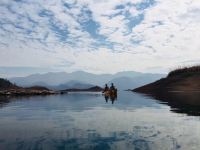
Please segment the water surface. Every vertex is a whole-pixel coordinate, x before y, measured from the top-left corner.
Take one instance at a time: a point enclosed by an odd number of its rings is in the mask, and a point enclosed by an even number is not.
[[[50,150],[75,149],[73,150],[84,149],[107,150],[129,149],[142,150],[156,149],[169,150],[173,149],[198,150],[200,149],[200,119],[198,115],[193,115],[184,111],[174,111],[175,109],[180,110],[182,109],[179,107],[171,106],[170,103],[158,101],[153,98],[130,92],[119,92],[117,99],[113,101],[109,100],[107,102],[101,94],[82,93],[62,95],[25,97],[9,98],[1,98],[0,109],[0,150],[12,150],[14,149],[25,150],[29,149],[34,150],[40,150],[45,149]]]

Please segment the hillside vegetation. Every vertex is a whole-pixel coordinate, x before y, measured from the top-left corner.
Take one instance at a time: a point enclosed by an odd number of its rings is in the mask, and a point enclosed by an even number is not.
[[[48,88],[40,86],[34,86],[27,88],[25,88],[17,86],[9,81],[10,80],[0,78],[0,96],[17,96],[38,95],[47,95],[54,94],[58,94],[61,92],[52,91],[54,90],[49,90]]]
[[[169,73],[167,77],[154,82],[143,86],[135,89],[133,91],[137,92],[148,93],[152,93],[175,92],[199,92],[200,90],[200,66],[195,66],[191,67],[187,67],[174,70]]]
[[[14,89],[20,88],[19,87],[12,83],[8,80],[6,79],[0,78],[0,90]]]
[[[187,75],[200,74],[200,66],[193,66],[191,67],[185,67],[176,69],[170,72],[169,71],[168,77],[170,77],[182,75]]]

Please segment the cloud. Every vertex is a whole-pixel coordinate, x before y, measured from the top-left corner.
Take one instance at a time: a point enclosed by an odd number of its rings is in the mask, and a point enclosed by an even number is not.
[[[82,70],[99,73],[108,72],[112,73],[117,71],[126,70],[148,71],[159,65],[156,69],[159,72],[166,72],[170,68],[184,63],[190,64],[200,56],[200,45],[198,40],[200,37],[200,18],[199,11],[200,1],[182,0],[184,1],[142,0],[111,0],[107,1],[103,0],[76,0],[72,1],[60,0],[53,0],[49,1],[41,0],[17,0],[13,1],[9,0],[2,0],[0,4],[0,61],[1,67],[24,67],[49,68],[53,70],[67,71]]]

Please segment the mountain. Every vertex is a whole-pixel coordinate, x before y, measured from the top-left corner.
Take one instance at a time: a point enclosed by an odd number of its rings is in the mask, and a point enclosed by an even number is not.
[[[95,74],[89,73],[82,71],[75,71],[77,72],[67,73],[63,72],[40,74],[35,74],[25,77],[20,77],[10,78],[10,82],[11,81],[16,84],[25,87],[38,85],[39,86],[43,86],[47,87],[51,89],[57,89],[62,90],[60,89],[75,88],[88,88],[97,85],[102,87],[106,83],[112,83],[116,84],[117,88],[122,89],[126,89],[141,86],[161,78],[165,76],[164,74],[154,74],[142,73],[133,71],[129,71],[119,72],[115,74]]]
[[[196,69],[193,67],[189,67],[191,68],[186,68],[174,70],[175,71],[170,72],[166,78],[163,78],[157,81],[143,86],[135,89],[133,91],[137,92],[146,93],[157,93],[176,92],[200,92],[200,67],[196,67],[198,68]]]
[[[49,86],[53,85],[62,84],[60,83],[65,83],[63,79],[67,76],[67,73],[63,72],[54,72],[56,73],[49,72],[51,73],[41,74],[33,74],[26,77],[17,77],[8,79],[10,80],[10,81],[15,83],[20,86],[26,86],[24,87],[30,86],[39,85],[43,86],[45,84]]]
[[[128,77],[133,78],[138,77],[142,75],[143,75],[143,73],[132,71],[122,71],[124,72],[119,72],[115,74],[115,78],[122,77]]]
[[[10,81],[22,86],[26,86],[35,85],[39,83],[39,85],[46,84],[49,86],[53,86],[58,85],[69,82],[74,81],[78,81],[84,83],[90,83],[92,80],[92,84],[101,84],[102,79],[103,81],[108,80],[112,78],[111,75],[98,75],[85,72],[81,71],[77,71],[75,72],[69,73],[61,72],[53,73],[39,74],[35,74],[25,77],[18,77],[10,78]]]

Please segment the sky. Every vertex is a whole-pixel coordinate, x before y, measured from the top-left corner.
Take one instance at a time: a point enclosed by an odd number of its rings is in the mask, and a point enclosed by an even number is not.
[[[70,72],[81,70],[97,74],[102,73],[113,73],[121,71],[135,71],[157,73],[165,73],[177,67],[195,65],[200,63],[200,0],[0,0],[0,76],[23,76],[34,73],[57,72],[61,71]]]

